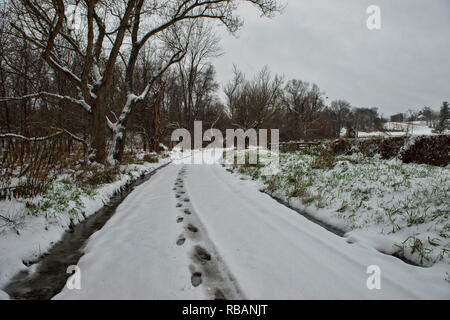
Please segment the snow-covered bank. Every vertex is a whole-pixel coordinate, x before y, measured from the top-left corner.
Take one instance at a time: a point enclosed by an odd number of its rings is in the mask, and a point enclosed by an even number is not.
[[[300,153],[280,154],[280,172],[273,176],[261,176],[261,166],[242,166],[239,171],[260,181],[262,189],[288,202],[292,207],[305,211],[310,215],[328,224],[348,232],[346,236],[353,242],[363,242],[385,253],[402,255],[409,260],[427,267],[441,261],[448,264],[450,260],[450,200],[448,196],[450,189],[450,168],[415,164],[405,164],[397,160],[385,160],[357,156],[347,157],[338,157],[332,169],[315,167],[317,157]]]
[[[0,214],[10,220],[2,225],[0,232],[0,287],[4,286],[17,272],[30,268],[26,264],[35,261],[55,243],[60,240],[63,235],[69,228],[71,224],[77,224],[100,209],[110,198],[118,190],[142,175],[151,171],[167,163],[171,159],[165,158],[158,163],[143,162],[139,164],[121,165],[119,174],[114,182],[102,185],[92,190],[81,188],[63,176],[57,179],[47,193],[34,199],[20,200],[5,200],[0,202]]]

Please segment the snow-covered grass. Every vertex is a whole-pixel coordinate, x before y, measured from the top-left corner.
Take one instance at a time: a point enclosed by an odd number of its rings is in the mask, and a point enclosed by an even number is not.
[[[280,172],[272,176],[261,175],[262,166],[241,166],[239,171],[262,182],[266,191],[289,202],[293,206],[303,210],[315,217],[348,232],[346,236],[355,241],[365,241],[384,253],[403,255],[408,259],[424,266],[429,266],[439,261],[450,262],[450,167],[436,167],[427,165],[405,164],[398,160],[384,160],[359,156],[332,158],[332,168],[324,167],[322,156],[297,152],[295,153],[281,153],[280,158]]]
[[[84,210],[85,208],[83,200],[93,198],[96,193],[94,188],[70,180],[66,178],[58,179],[52,182],[48,190],[44,194],[29,201],[25,202],[26,214],[35,216],[44,215],[47,220],[58,218],[61,212],[66,212],[77,221],[85,217]]]
[[[27,268],[26,264],[31,261],[35,261],[63,236],[64,232],[68,230],[71,224],[77,224],[100,209],[113,195],[117,190],[146,173],[170,161],[168,157],[155,161],[155,156],[141,154],[131,163],[118,166],[117,174],[112,175],[108,172],[108,177],[111,181],[91,185],[85,181],[101,181],[94,175],[102,172],[102,168],[97,168],[96,173],[88,172],[87,177],[74,178],[76,175],[66,173],[62,174],[52,181],[47,191],[40,195],[33,198],[23,199],[14,199],[0,201],[0,287],[4,286],[17,272]]]

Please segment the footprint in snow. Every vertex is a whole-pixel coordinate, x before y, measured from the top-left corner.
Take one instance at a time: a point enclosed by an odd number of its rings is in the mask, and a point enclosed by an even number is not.
[[[202,282],[202,273],[200,272],[194,272],[191,277],[191,282],[194,287],[195,287],[199,286]]]
[[[180,246],[184,244],[186,239],[185,239],[184,235],[180,235],[177,241],[176,242],[177,245]]]
[[[226,298],[222,291],[219,289],[218,288],[215,292],[215,298],[213,299],[218,300],[226,300]]]
[[[211,256],[207,250],[200,246],[195,246],[194,251],[194,256],[196,260],[202,264],[206,264],[207,262],[211,260]]]
[[[191,232],[195,233],[198,232],[198,228],[191,224],[188,224],[187,229]]]

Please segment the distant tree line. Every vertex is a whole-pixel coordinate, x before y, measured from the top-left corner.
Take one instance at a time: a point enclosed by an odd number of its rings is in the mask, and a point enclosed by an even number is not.
[[[294,79],[286,81],[280,75],[271,75],[268,66],[259,71],[253,79],[247,80],[244,74],[235,67],[233,79],[225,86],[225,92],[227,99],[225,108],[229,115],[230,125],[236,127],[244,129],[275,128],[280,129],[280,137],[283,141],[294,140],[333,138],[339,137],[343,128],[350,132],[382,130],[384,122],[388,121],[379,115],[377,108],[354,107],[345,100],[334,100],[328,106],[325,94],[317,85],[298,79]]]

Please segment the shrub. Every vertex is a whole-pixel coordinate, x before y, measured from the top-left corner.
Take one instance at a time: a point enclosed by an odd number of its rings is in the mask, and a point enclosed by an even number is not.
[[[325,150],[320,153],[320,155],[316,156],[313,162],[311,167],[314,169],[329,169],[333,168],[336,162],[336,159],[334,155],[329,150]]]
[[[336,156],[341,155],[350,155],[354,153],[360,153],[367,157],[372,157],[377,154],[383,159],[390,159],[398,157],[405,163],[412,163],[425,164],[437,166],[447,166],[450,162],[450,135],[437,135],[435,136],[422,136],[413,138],[405,137],[373,138],[369,139],[340,139],[335,141],[331,144],[329,149],[332,154]]]
[[[427,164],[437,166],[447,166],[450,162],[450,135],[440,135],[436,136],[423,136],[416,138],[410,146],[403,149],[400,156],[402,161],[405,163],[410,163]]]
[[[117,176],[120,172],[120,167],[117,165],[113,166],[96,166],[92,167],[79,178],[82,182],[87,184],[91,186],[96,186],[102,184],[112,183],[116,180]]]
[[[145,154],[143,158],[143,161],[151,163],[158,163],[159,161],[159,160],[158,156],[150,154]]]

